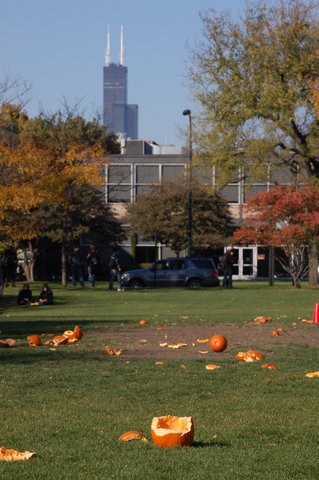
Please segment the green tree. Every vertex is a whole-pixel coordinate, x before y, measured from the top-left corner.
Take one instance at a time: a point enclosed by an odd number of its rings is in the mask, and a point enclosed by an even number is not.
[[[128,221],[131,225],[134,233],[141,235],[147,239],[154,239],[170,247],[177,255],[187,247],[188,198],[189,186],[188,182],[184,177],[177,180],[164,182],[159,186],[154,184],[150,193],[139,197],[136,203],[131,205],[128,210]],[[227,206],[220,196],[194,178],[192,184],[192,236],[194,252],[211,247],[223,246],[226,238],[230,233],[231,218]]]
[[[226,183],[240,167],[246,177],[260,178],[267,162],[275,166],[281,165],[292,168],[297,162],[304,176],[319,183],[319,158],[318,154],[319,122],[315,114],[312,90],[319,71],[319,42],[318,1],[282,0],[276,2],[250,2],[241,20],[233,20],[227,12],[219,14],[211,10],[202,15],[204,30],[204,39],[193,51],[191,60],[190,77],[195,97],[200,107],[196,132],[199,156],[204,163],[217,166],[219,179]],[[314,239],[310,256],[310,281],[317,284],[317,264],[316,239]]]

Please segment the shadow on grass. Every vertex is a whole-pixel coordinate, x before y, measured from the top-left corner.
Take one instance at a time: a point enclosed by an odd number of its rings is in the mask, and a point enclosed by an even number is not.
[[[194,447],[192,448],[209,448],[213,447],[222,448],[230,448],[231,446],[231,444],[227,442],[217,441],[211,441],[209,442],[194,442],[192,446]]]
[[[97,330],[106,329],[112,325],[133,323],[132,320],[122,318],[118,319],[112,318],[108,319],[95,317],[89,320],[73,319],[69,317],[61,317],[54,319],[47,316],[45,316],[31,320],[28,316],[24,321],[23,317],[18,319],[10,318],[0,318],[0,333],[1,337],[10,337],[15,338],[26,337],[32,334],[62,334],[65,330],[69,330],[78,325],[85,331],[91,329],[91,331]]]

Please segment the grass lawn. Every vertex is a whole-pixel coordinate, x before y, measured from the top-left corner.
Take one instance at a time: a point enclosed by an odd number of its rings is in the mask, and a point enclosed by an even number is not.
[[[0,413],[1,419],[0,446],[37,452],[37,457],[25,462],[0,463],[0,478],[5,480],[44,479],[140,480],[146,478],[169,480],[208,479],[238,480],[243,479],[314,480],[319,478],[318,445],[318,405],[319,379],[305,378],[305,372],[319,370],[319,350],[316,344],[317,325],[303,325],[298,317],[311,319],[315,303],[319,303],[319,289],[304,287],[298,291],[286,283],[270,287],[261,283],[235,283],[234,289],[158,289],[141,291],[109,292],[105,283],[93,289],[64,289],[54,284],[55,304],[50,307],[17,307],[16,302],[17,289],[7,288],[0,304],[0,322],[1,338],[14,337],[18,343],[12,349],[0,349]],[[182,348],[178,359],[168,359],[164,366],[155,365],[156,358],[130,359],[124,354],[119,357],[108,357],[102,352],[113,331],[127,332],[127,343],[141,318],[147,319],[148,333],[157,331],[158,324],[171,329],[183,327],[200,328],[210,334],[215,325],[231,325],[254,329],[253,319],[259,315],[270,316],[286,330],[297,328],[312,335],[312,344],[282,344],[267,352],[279,370],[260,369],[260,363],[240,363],[235,358],[238,349],[228,336],[229,346],[225,353],[208,355],[197,359],[183,358]],[[195,427],[195,444],[190,448],[160,449],[152,444],[135,441],[124,443],[117,442],[118,435],[128,430],[140,430],[150,439],[150,426],[153,416],[167,415],[193,416]],[[26,336],[32,333],[62,333],[78,324],[84,329],[83,339],[77,343],[54,349],[47,346],[32,348],[27,345]],[[218,363],[222,368],[212,371],[205,371],[206,363]],[[31,288],[38,294],[40,284]]]

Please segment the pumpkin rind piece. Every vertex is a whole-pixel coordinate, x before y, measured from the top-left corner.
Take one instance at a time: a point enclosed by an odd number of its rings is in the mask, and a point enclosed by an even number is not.
[[[148,440],[141,432],[137,431],[127,431],[118,437],[118,440],[121,441],[127,442],[133,440],[139,440],[143,442],[148,442]]]
[[[194,426],[192,417],[180,417],[168,415],[160,417],[154,417],[151,424],[151,433],[154,444],[160,447],[189,446],[193,444],[194,438]]]
[[[0,460],[3,461],[12,461],[27,460],[37,455],[33,452],[26,451],[24,452],[20,452],[14,449],[8,449],[4,447],[0,447]]]
[[[68,343],[68,337],[67,337],[63,335],[58,335],[53,338],[53,345],[56,346],[64,345]]]

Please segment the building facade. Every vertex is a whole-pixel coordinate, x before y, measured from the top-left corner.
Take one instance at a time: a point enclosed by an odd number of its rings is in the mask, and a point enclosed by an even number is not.
[[[127,141],[120,155],[110,155],[110,161],[106,168],[106,200],[112,207],[114,214],[120,219],[125,217],[127,204],[134,203],[139,195],[148,193],[154,184],[159,184],[164,180],[182,176],[186,171],[189,160],[189,155],[187,149],[170,146],[159,146],[155,142],[136,141]],[[281,169],[277,167],[275,171],[268,170],[265,180],[253,181],[239,170],[234,177],[234,181],[228,184],[220,191],[228,203],[232,215],[234,229],[241,224],[244,213],[244,205],[249,197],[255,193],[265,191],[278,182],[288,185],[295,182],[295,177],[285,169]],[[250,280],[268,278],[269,272],[269,249],[261,246],[234,246],[234,280]],[[135,250],[137,263],[150,263],[156,259],[175,255],[166,247],[156,242],[146,241],[142,238],[138,238]],[[202,172],[194,172],[206,183],[214,186],[217,173],[215,167]],[[223,254],[223,249],[211,249],[208,254],[212,256],[217,265]],[[131,241],[128,233],[127,240],[122,247],[129,253],[131,248]],[[277,276],[282,275],[282,270],[277,265]],[[129,233],[129,225],[126,226]]]
[[[128,104],[128,70],[124,63],[124,52],[123,27],[121,27],[121,42],[120,63],[111,63],[110,52],[110,36],[109,31],[107,37],[107,43],[105,59],[105,65],[103,69],[103,122],[110,132],[114,132],[120,139],[138,139],[138,105]]]

